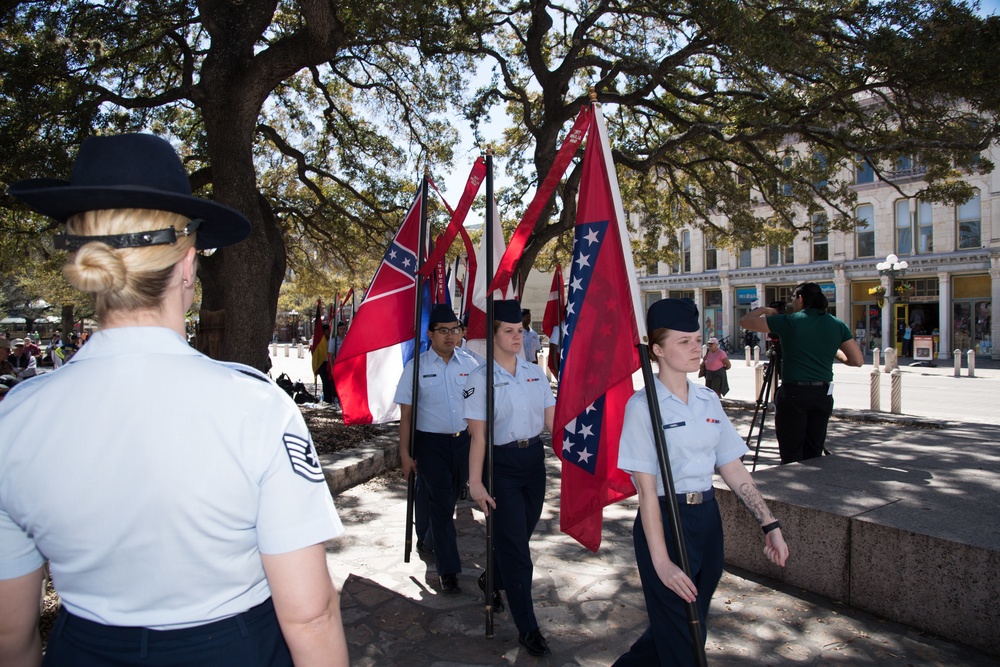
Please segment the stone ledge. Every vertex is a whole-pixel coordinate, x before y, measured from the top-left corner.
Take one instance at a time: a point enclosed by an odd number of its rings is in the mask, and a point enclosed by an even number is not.
[[[786,568],[779,568],[765,560],[761,530],[725,484],[717,481],[716,490],[724,525],[726,562],[905,624],[995,654],[1000,654],[1000,605],[1000,531],[994,517],[993,501],[1000,483],[994,463],[997,448],[978,443],[979,450],[966,451],[967,443],[952,433],[952,449],[937,443],[949,434],[929,430],[926,442],[910,442],[909,457],[900,456],[903,443],[892,440],[877,448],[888,461],[879,463],[834,456],[756,472],[754,477],[769,506],[782,523],[782,531],[792,550]]]
[[[399,466],[398,437],[394,434],[382,434],[358,447],[333,454],[320,456],[320,460],[331,494],[335,496],[345,490],[369,480],[385,471]]]

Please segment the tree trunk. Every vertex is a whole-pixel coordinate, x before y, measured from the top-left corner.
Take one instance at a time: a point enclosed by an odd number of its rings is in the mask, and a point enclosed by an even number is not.
[[[243,363],[264,370],[267,357],[267,346],[275,323],[278,295],[286,264],[285,247],[277,221],[266,199],[260,195],[257,187],[253,151],[257,119],[266,95],[260,98],[246,80],[248,65],[253,56],[252,50],[241,44],[217,43],[213,40],[212,55],[204,61],[197,101],[203,114],[212,178],[213,199],[244,213],[253,226],[248,240],[220,250],[200,262],[199,275],[202,281],[202,310],[225,312],[224,330],[219,351],[221,359]],[[225,32],[217,41],[226,42]]]
[[[74,323],[74,304],[62,305],[61,322],[61,340],[66,343],[69,339],[69,336],[73,329]]]

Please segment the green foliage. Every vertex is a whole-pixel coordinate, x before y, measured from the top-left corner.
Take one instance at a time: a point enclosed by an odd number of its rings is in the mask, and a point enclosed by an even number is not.
[[[523,194],[545,176],[572,118],[587,101],[587,87],[594,87],[604,108],[626,210],[636,215],[648,247],[636,257],[640,264],[670,257],[657,249],[660,234],[688,224],[716,230],[723,219],[729,220],[717,242],[735,248],[785,242],[809,226],[810,213],[819,206],[832,212],[832,229],[853,228],[851,176],[844,167],[866,158],[885,179],[899,156],[919,156],[929,182],[922,198],[951,203],[967,199],[972,192],[958,177],[964,171],[989,171],[994,166],[979,155],[999,133],[997,90],[988,83],[1000,60],[996,18],[979,19],[966,2],[907,0],[874,4],[858,0],[775,2],[771,0],[683,0],[556,4],[542,0],[528,3],[498,2],[474,14],[478,29],[466,36],[460,50],[493,59],[493,78],[476,92],[465,113],[472,123],[484,123],[498,107],[513,117],[499,151],[518,178],[505,200],[510,207],[524,206]],[[574,217],[578,163],[524,252],[529,261],[548,241],[569,233]]]

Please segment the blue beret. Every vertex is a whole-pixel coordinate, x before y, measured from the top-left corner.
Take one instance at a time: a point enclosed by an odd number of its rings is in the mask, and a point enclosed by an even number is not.
[[[437,304],[432,307],[429,324],[432,327],[437,324],[448,323],[453,323],[459,321],[459,319],[451,308],[445,304]]]
[[[507,323],[513,323],[522,324],[522,319],[520,305],[517,300],[505,300],[501,301],[495,301],[493,314],[495,320]]]
[[[656,329],[663,328],[686,332],[695,332],[700,330],[699,315],[698,310],[693,300],[688,298],[680,299],[671,299],[659,300],[650,306],[647,313],[647,329],[651,332]]]

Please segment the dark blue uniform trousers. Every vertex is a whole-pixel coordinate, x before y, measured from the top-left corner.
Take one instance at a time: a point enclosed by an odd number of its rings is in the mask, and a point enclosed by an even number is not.
[[[436,570],[439,575],[457,574],[462,571],[454,519],[454,513],[459,493],[468,480],[469,434],[465,431],[459,436],[418,431],[416,435],[416,447],[418,475],[417,503],[423,494],[426,505],[425,514],[429,523],[430,545],[434,550]],[[418,536],[422,534],[417,524]]]
[[[655,571],[640,516],[636,516],[633,533],[635,550],[650,626],[628,651],[615,662],[613,667],[682,667],[696,664],[687,612],[687,603],[663,584]],[[707,616],[711,599],[723,571],[723,531],[717,502],[713,499],[701,504],[679,506],[680,514],[693,582],[698,592],[696,604],[702,629],[702,646],[706,642]],[[666,500],[660,497],[660,506],[669,556],[674,563],[678,563],[671,533]]]
[[[188,667],[292,667],[291,656],[277,621],[272,602],[268,600],[237,616],[192,628],[163,631],[134,627],[107,626],[71,615],[63,608],[56,618],[42,667],[173,667],[181,665]]]
[[[828,384],[812,386],[782,383],[775,399],[775,432],[782,464],[786,464],[822,456],[827,432],[828,423],[834,404],[833,396],[828,394]]]
[[[544,463],[544,448],[540,441],[525,448],[507,447],[493,447],[494,464],[494,478],[493,497],[496,503],[494,511],[494,541],[495,586],[506,591],[508,607],[520,634],[528,633],[538,628],[531,597],[533,566],[529,549],[530,538],[540,518],[544,499],[546,475]]]

